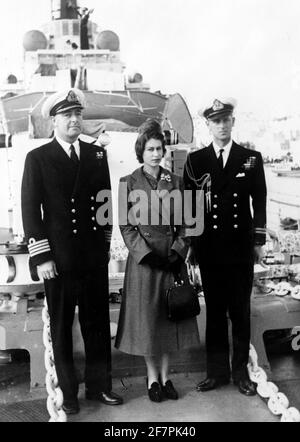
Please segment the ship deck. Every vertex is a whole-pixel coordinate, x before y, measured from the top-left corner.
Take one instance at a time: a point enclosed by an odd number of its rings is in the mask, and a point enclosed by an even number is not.
[[[124,404],[116,407],[111,407],[91,401],[86,401],[84,397],[84,384],[80,383],[79,400],[81,409],[79,414],[68,417],[68,422],[100,422],[104,423],[135,422],[179,422],[280,422],[280,416],[273,415],[268,408],[265,400],[258,395],[251,397],[242,396],[232,384],[207,393],[198,393],[195,388],[197,382],[205,376],[205,350],[202,344],[195,354],[198,366],[196,371],[181,371],[177,360],[173,366],[171,377],[178,391],[180,396],[178,401],[164,401],[159,404],[151,402],[148,398],[146,389],[144,368],[142,358],[128,366],[128,357],[120,352],[113,355],[114,376],[113,381],[113,390],[124,398]],[[30,389],[30,377],[29,362],[24,360],[20,355],[15,354],[10,364],[0,365],[0,422],[47,422],[49,418],[46,406],[46,392],[45,388]],[[288,397],[291,406],[300,407],[300,352],[293,352],[287,348],[274,350],[270,348],[268,354],[272,370],[271,380],[276,383],[280,391]],[[83,360],[77,358],[76,362],[77,368],[83,367]],[[117,376],[118,367],[123,368],[123,375]],[[130,375],[134,366],[136,375]]]
[[[124,398],[124,406],[111,407],[91,401],[86,401],[84,397],[84,384],[80,383],[79,399],[81,411],[78,415],[68,416],[68,422],[103,422],[107,423],[130,422],[265,422],[280,422],[280,416],[273,415],[267,406],[266,401],[258,395],[254,397],[244,397],[232,384],[207,393],[198,393],[195,388],[198,382],[205,377],[205,368],[206,362],[203,329],[203,323],[200,330],[201,338],[201,346],[176,355],[171,360],[170,377],[179,391],[179,401],[164,401],[159,404],[152,402],[148,399],[145,380],[146,373],[143,358],[122,353],[114,348],[114,339],[112,344],[113,390]],[[46,422],[50,419],[46,406],[47,393],[44,386],[32,387],[31,371],[29,353],[21,349],[11,351],[12,362],[0,365],[0,422]],[[281,392],[288,397],[290,405],[300,409],[300,352],[292,350],[290,342],[265,341],[265,347],[270,369],[268,379],[275,382]],[[75,351],[75,360],[79,381],[83,381],[84,358],[82,351]],[[111,305],[111,313],[118,309],[118,305]],[[203,310],[200,315],[202,322],[205,314]]]
[[[170,376],[179,392],[179,401],[164,401],[159,404],[153,403],[148,399],[145,380],[146,372],[143,358],[125,354],[114,348],[114,338],[112,343],[113,390],[124,398],[124,406],[112,407],[85,400],[83,379],[84,363],[84,354],[77,316],[74,322],[74,353],[80,388],[79,398],[81,410],[78,415],[68,417],[69,422],[239,422],[278,422],[281,418],[273,415],[268,408],[266,402],[260,396],[246,397],[240,394],[232,384],[207,393],[198,393],[195,388],[197,383],[205,377],[206,358],[205,353],[205,302],[200,297],[201,313],[197,318],[201,345],[175,355],[171,358]],[[45,374],[42,338],[42,326],[41,313],[43,300],[36,300],[27,304],[27,313],[11,314],[0,313],[2,335],[1,346],[6,340],[6,345],[0,349],[11,349],[12,362],[0,365],[0,422],[46,422],[50,419],[46,406],[47,393],[44,384]],[[300,409],[300,351],[293,351],[290,339],[267,339],[266,332],[273,334],[279,329],[287,329],[299,325],[300,302],[289,297],[261,296],[254,293],[252,297],[252,341],[258,353],[258,365],[265,369],[269,380],[275,382],[281,392],[288,397],[290,405]],[[112,323],[117,323],[120,303],[110,303],[110,315]],[[116,275],[110,281],[110,293],[117,292],[121,285],[122,278]]]

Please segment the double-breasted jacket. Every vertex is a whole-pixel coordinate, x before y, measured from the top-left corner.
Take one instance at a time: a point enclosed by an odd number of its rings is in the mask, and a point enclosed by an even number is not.
[[[73,163],[54,137],[51,142],[29,152],[26,158],[22,183],[22,211],[24,231],[33,265],[39,265],[51,259],[55,261],[58,271],[66,272],[97,268],[100,264],[107,264],[112,227],[111,201],[110,194],[111,185],[106,152],[103,148],[80,141],[80,159],[79,166]],[[107,223],[103,219],[103,204],[107,205],[106,217]]]
[[[204,212],[204,230],[202,235],[192,240],[196,256],[201,263],[217,263],[246,262],[253,259],[253,246],[265,244],[266,228],[266,184],[261,153],[243,147],[233,142],[227,162],[223,170],[221,170],[212,144],[205,148],[191,153],[186,163],[184,173],[185,188],[190,189],[197,189],[194,179],[199,180],[206,174],[210,174],[211,180],[211,188],[209,194],[205,188],[206,194]]]

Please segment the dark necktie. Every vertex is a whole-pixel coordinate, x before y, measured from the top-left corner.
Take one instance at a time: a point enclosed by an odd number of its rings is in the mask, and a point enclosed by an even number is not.
[[[221,169],[223,169],[224,165],[223,159],[223,155],[224,149],[219,149],[219,151],[218,162]]]
[[[78,166],[79,162],[79,159],[76,153],[75,149],[73,145],[71,145],[70,148],[71,153],[70,157],[71,159],[74,163],[74,164]]]

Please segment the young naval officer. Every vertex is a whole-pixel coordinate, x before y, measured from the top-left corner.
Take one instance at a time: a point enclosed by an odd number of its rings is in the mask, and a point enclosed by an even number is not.
[[[200,113],[205,119],[213,139],[212,143],[207,147],[190,154],[185,165],[184,176],[186,188],[196,189],[194,178],[199,179],[206,174],[211,175],[211,193],[206,194],[205,225],[203,234],[192,239],[192,246],[195,259],[199,263],[206,305],[207,322],[206,329],[207,378],[197,385],[197,390],[204,392],[229,383],[231,375],[240,392],[246,395],[255,395],[256,391],[255,384],[249,380],[247,368],[250,339],[250,299],[252,287],[254,262],[262,259],[262,246],[265,242],[266,226],[266,185],[261,153],[240,146],[232,140],[231,134],[235,119],[233,113],[236,103],[234,99],[221,100],[216,99]],[[231,321],[232,327],[233,354],[230,367],[229,356],[228,325],[227,313]]]
[[[67,414],[79,413],[78,392],[78,384],[73,363],[72,326],[76,304],[79,309],[79,320],[85,348],[85,375],[86,399],[100,401],[108,405],[118,405],[124,401],[111,391],[111,346],[108,289],[108,260],[112,225],[98,225],[96,214],[101,204],[97,202],[96,197],[99,191],[111,188],[106,152],[102,147],[88,144],[78,138],[82,130],[83,119],[82,114],[85,105],[84,94],[79,90],[74,88],[68,91],[58,92],[48,97],[42,108],[43,117],[52,119],[56,137],[51,142],[29,152],[26,158],[22,184],[22,213],[24,229],[32,264],[37,267],[44,280],[46,296],[50,318],[50,324],[55,363],[59,384],[64,396],[64,409]]]

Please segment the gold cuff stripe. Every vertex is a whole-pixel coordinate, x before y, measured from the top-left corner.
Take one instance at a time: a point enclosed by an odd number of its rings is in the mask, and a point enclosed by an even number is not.
[[[43,240],[37,241],[35,243],[31,244],[28,245],[28,247],[29,253],[31,257],[44,253],[49,252],[51,251],[49,243],[47,239]]]

